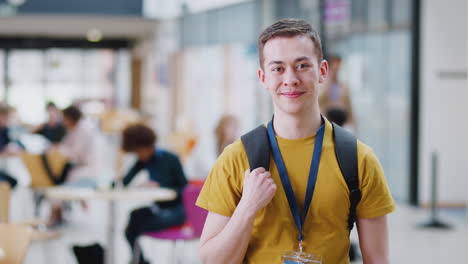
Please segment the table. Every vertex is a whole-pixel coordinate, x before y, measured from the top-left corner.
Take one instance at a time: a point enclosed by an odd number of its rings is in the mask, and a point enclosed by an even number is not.
[[[173,190],[159,187],[158,188],[130,189],[97,190],[89,188],[81,188],[60,186],[58,187],[53,187],[45,189],[45,195],[51,199],[72,201],[70,200],[104,200],[109,202],[107,233],[107,247],[105,255],[105,264],[114,264],[114,247],[115,225],[115,201],[168,201],[173,200],[177,197],[177,193]]]

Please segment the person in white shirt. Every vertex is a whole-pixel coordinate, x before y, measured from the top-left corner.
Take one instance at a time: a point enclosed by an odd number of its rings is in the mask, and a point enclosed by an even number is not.
[[[63,110],[63,121],[67,131],[65,138],[57,147],[60,153],[66,157],[68,161],[70,169],[61,175],[60,184],[72,187],[87,187],[96,188],[96,179],[98,172],[99,164],[98,160],[97,139],[99,135],[97,130],[93,128],[92,124],[84,120],[81,110],[75,106],[69,106]],[[49,221],[49,225],[55,225],[62,222],[62,204],[53,202]],[[81,204],[86,207],[85,203]]]
[[[80,109],[74,106],[69,106],[63,110],[64,122],[67,132],[66,136],[58,146],[59,151],[67,158],[72,165],[72,168],[66,177],[64,182],[68,185],[88,185],[92,185],[96,176],[98,168],[98,157],[97,142],[98,134],[97,130],[93,128],[92,124],[83,119],[83,115]]]

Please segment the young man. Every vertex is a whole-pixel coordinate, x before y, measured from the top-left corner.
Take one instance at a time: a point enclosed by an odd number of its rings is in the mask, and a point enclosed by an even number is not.
[[[172,226],[180,225],[185,222],[185,213],[181,197],[182,191],[187,183],[180,161],[176,155],[164,150],[155,147],[157,137],[151,128],[141,124],[134,124],[123,130],[122,147],[125,152],[131,152],[136,154],[138,158],[136,162],[123,179],[123,185],[128,185],[139,171],[146,169],[149,173],[149,180],[143,185],[147,187],[155,187],[159,186],[176,190],[178,194],[176,200],[167,202],[160,202],[147,207],[140,208],[131,212],[130,219],[126,229],[125,234],[133,253],[136,248],[136,240],[142,234],[147,232],[163,230]],[[142,254],[133,257],[139,259],[139,263],[147,263]]]
[[[283,252],[292,250],[299,251],[299,233],[303,234],[302,241],[303,251],[322,256],[323,263],[343,264],[349,263],[348,252],[350,244],[347,222],[349,211],[349,191],[336,159],[331,123],[321,117],[318,102],[318,88],[326,79],[329,64],[322,59],[321,43],[317,32],[305,21],[293,19],[284,19],[273,24],[261,34],[258,41],[260,65],[258,76],[263,86],[271,95],[274,107],[274,119],[268,125],[269,133],[277,143],[282,160],[301,214],[309,204],[304,203],[310,172],[317,171],[315,187],[308,212],[303,222],[302,233],[296,225],[278,170],[276,156],[270,163],[270,171],[260,168],[250,168],[244,148],[240,140],[227,147],[214,166],[197,201],[197,205],[210,211],[201,237],[200,254],[203,263],[281,263]],[[394,210],[394,204],[380,165],[372,150],[358,141],[358,175],[362,198],[357,208],[357,223],[364,264],[389,264],[387,224],[386,215]],[[323,142],[317,165],[311,166],[316,139]]]

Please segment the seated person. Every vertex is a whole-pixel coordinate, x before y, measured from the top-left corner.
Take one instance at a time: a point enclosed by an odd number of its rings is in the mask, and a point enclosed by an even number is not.
[[[4,104],[0,105],[0,152],[4,152],[7,151],[8,146],[11,142],[10,136],[9,133],[9,112],[10,110],[8,106]]]
[[[81,111],[78,107],[73,106],[69,106],[62,111],[64,124],[67,132],[61,143],[57,147],[60,152],[72,163],[73,167],[69,173],[63,181],[65,183],[69,185],[77,185],[89,187],[94,187],[98,164],[98,153],[97,146],[98,130],[93,128],[91,124],[85,120]]]
[[[96,183],[95,179],[98,172],[98,155],[97,144],[98,130],[93,128],[83,117],[81,110],[77,107],[73,106],[69,106],[63,110],[63,121],[67,131],[66,135],[60,144],[56,148],[70,161],[66,167],[66,173],[62,173],[59,183],[69,186],[78,187],[95,187]],[[62,207],[61,203],[53,203],[49,223],[51,226],[62,222]]]
[[[8,105],[1,103],[0,106],[0,155],[10,155],[19,153],[23,150],[23,146],[18,141],[16,142],[11,139],[10,134],[10,113],[11,109]],[[7,182],[11,188],[15,187],[18,181],[3,169],[0,169],[0,182]]]
[[[150,187],[154,187],[159,186],[174,189],[178,194],[175,200],[167,202],[159,202],[149,206],[137,209],[131,212],[129,222],[125,231],[125,234],[130,246],[131,251],[137,248],[136,241],[140,235],[147,232],[163,230],[173,226],[180,225],[185,222],[185,213],[181,197],[182,191],[187,182],[179,158],[174,154],[155,146],[157,137],[151,128],[141,124],[131,125],[124,129],[122,139],[122,147],[125,152],[130,152],[137,155],[138,160],[123,179],[123,185],[128,185],[139,171],[145,168],[149,173],[149,178],[145,186]],[[147,263],[142,254],[139,256],[133,256],[138,259],[140,263]]]
[[[66,129],[62,121],[62,114],[60,110],[56,106],[53,102],[48,102],[46,108],[48,115],[48,121],[37,128],[33,131],[33,133],[42,135],[52,143],[55,144],[59,143],[65,137]]]

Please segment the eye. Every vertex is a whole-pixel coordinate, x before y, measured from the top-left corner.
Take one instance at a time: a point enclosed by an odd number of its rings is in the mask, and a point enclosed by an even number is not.
[[[273,69],[272,67],[272,72],[280,72],[284,69],[281,67],[274,67]]]
[[[298,69],[305,69],[310,67],[310,65],[306,63],[302,63],[298,65],[297,68]]]

